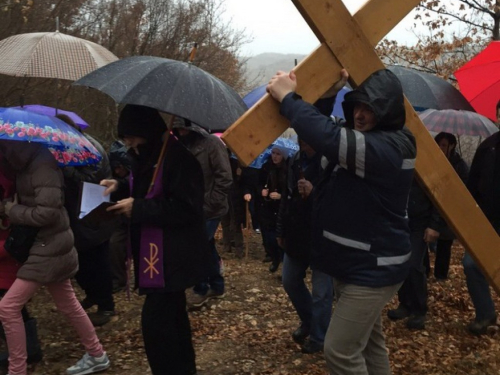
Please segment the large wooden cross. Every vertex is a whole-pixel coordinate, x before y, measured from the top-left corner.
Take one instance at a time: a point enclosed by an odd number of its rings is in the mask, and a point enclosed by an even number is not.
[[[314,102],[339,79],[339,73],[342,67],[346,68],[350,75],[351,84],[357,86],[375,71],[385,67],[374,51],[374,46],[418,4],[421,0],[369,0],[353,17],[341,0],[292,0],[322,44],[295,69],[298,84],[297,91],[307,102]],[[500,294],[500,239],[423,124],[409,102],[405,99],[407,118],[406,123],[417,139],[417,155],[416,172],[432,200],[436,204],[463,244],[484,272],[498,294]],[[279,104],[267,94],[259,102],[248,111],[223,134],[222,138],[243,164],[247,165],[253,160],[289,126],[288,121],[279,114]]]

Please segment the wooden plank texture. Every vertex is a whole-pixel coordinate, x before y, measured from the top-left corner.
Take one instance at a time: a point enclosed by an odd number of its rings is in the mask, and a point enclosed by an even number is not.
[[[271,143],[289,127],[288,121],[279,114],[279,106],[267,93],[263,98],[230,127],[221,137],[244,165],[248,165]],[[296,73],[299,85],[296,91],[308,102],[314,102],[338,80],[341,66],[326,44],[322,43],[317,49],[294,69]],[[375,45],[408,13],[418,4],[420,0],[371,0],[358,11],[354,17],[364,31],[371,45]],[[321,42],[325,40],[315,28],[315,32]],[[300,12],[301,3],[294,1]],[[323,2],[315,1],[315,6],[319,6]],[[342,38],[341,32],[338,38]]]

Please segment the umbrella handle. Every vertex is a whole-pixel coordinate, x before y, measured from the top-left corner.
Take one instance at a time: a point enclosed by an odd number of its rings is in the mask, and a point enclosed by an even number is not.
[[[161,161],[162,161],[165,154],[168,141],[170,135],[170,131],[167,131],[165,139],[163,143],[162,147],[153,176],[148,190],[148,194],[151,191],[154,186],[157,175],[162,164]],[[172,114],[167,130],[171,129],[175,116],[173,115]]]

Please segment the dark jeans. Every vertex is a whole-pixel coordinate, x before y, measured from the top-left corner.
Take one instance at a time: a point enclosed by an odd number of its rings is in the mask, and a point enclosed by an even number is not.
[[[104,311],[114,311],[114,302],[112,292],[112,280],[109,250],[109,242],[107,241],[93,248],[83,251],[78,251],[79,269],[75,277],[78,283],[85,293],[87,297],[97,305],[99,310]]]
[[[285,254],[284,257],[282,274],[283,286],[289,297],[301,321],[301,325],[310,332],[310,340],[319,343],[323,343],[330,321],[332,313],[333,295],[333,278],[330,276],[318,270],[313,270],[311,279],[312,287],[311,292],[308,288],[305,282],[306,272],[309,267],[307,263],[298,261]]]
[[[164,293],[153,293],[147,295],[143,306],[141,323],[145,349],[149,364],[153,375],[186,375],[196,373],[195,358],[195,353],[192,343],[190,323],[186,309],[186,299],[184,291],[180,292]]]
[[[215,218],[206,221],[206,230],[208,237],[210,254],[208,267],[210,268],[210,275],[207,280],[196,285],[193,289],[196,294],[205,295],[211,289],[218,294],[223,294],[225,288],[223,275],[221,273],[220,265],[221,259],[216,249],[214,237],[215,233],[220,222],[220,218]]]
[[[278,245],[276,231],[275,229],[266,228],[261,226],[261,231],[262,235],[264,248],[267,255],[271,257],[273,264],[280,264],[283,259],[284,250]]]
[[[427,311],[427,282],[424,262],[424,258],[427,253],[427,244],[423,239],[425,229],[411,231],[410,235],[411,253],[409,274],[399,290],[398,295],[399,302],[413,314],[418,315],[425,315]]]
[[[495,316],[495,306],[492,298],[488,281],[475,263],[471,256],[465,251],[463,262],[464,272],[466,276],[467,288],[474,306],[476,315],[476,320],[478,321],[490,319]]]

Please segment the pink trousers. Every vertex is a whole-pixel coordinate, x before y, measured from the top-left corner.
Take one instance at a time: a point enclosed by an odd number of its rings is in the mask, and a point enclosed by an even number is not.
[[[26,338],[24,325],[21,313],[22,308],[42,285],[38,283],[17,278],[0,302],[0,320],[3,325],[6,336],[7,344],[9,352],[9,368],[8,370],[10,375],[27,375],[27,365]],[[91,356],[101,356],[103,353],[103,348],[98,339],[94,328],[86,313],[81,306],[75,295],[73,288],[69,279],[62,282],[49,284],[45,285],[52,297],[58,310],[64,314],[76,330],[85,349]]]

